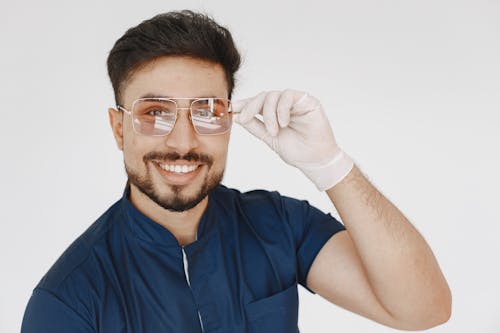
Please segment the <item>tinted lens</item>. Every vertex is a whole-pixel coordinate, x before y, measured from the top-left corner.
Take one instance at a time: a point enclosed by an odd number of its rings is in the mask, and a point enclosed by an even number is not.
[[[175,102],[171,101],[148,99],[143,100],[138,100],[134,103],[133,110],[133,125],[136,131],[145,135],[166,135],[171,131],[175,123],[176,115],[176,106]]]
[[[206,99],[199,99],[194,101],[191,106],[191,116],[193,124],[197,132],[202,135],[217,134],[221,134],[229,130],[231,123],[231,119],[229,115],[230,101],[226,99],[212,98],[208,98]]]

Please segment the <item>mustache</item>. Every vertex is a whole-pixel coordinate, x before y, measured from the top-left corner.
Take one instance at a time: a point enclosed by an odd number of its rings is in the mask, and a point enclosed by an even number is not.
[[[199,162],[204,163],[210,166],[213,164],[213,158],[206,154],[199,153],[193,152],[189,152],[183,155],[176,152],[169,152],[165,153],[161,152],[150,152],[143,156],[143,160],[144,162],[156,160],[169,161],[174,161],[183,160],[191,162]]]

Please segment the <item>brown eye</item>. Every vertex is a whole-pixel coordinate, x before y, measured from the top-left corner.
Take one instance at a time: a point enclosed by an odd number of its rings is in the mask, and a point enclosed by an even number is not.
[[[210,109],[210,108],[197,107],[197,108],[193,110],[194,116],[204,118],[210,118],[214,116],[214,114]]]
[[[146,114],[154,116],[163,116],[168,114],[163,110],[159,109],[154,109],[152,110],[148,110]]]

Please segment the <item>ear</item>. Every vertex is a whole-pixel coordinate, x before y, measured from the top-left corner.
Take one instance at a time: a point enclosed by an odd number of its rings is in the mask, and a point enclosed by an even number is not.
[[[110,125],[117,144],[118,149],[123,150],[123,113],[113,108],[109,108],[108,110]]]

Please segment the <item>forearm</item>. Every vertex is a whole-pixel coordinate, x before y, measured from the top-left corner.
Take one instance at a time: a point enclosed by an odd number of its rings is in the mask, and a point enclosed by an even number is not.
[[[423,238],[398,209],[377,190],[362,174],[355,165],[351,172],[339,183],[326,192],[334,204],[354,243],[364,267],[371,287],[383,306],[395,319],[409,322],[421,320],[428,320],[432,317],[442,318],[448,315],[451,301],[450,291],[431,250]]]

